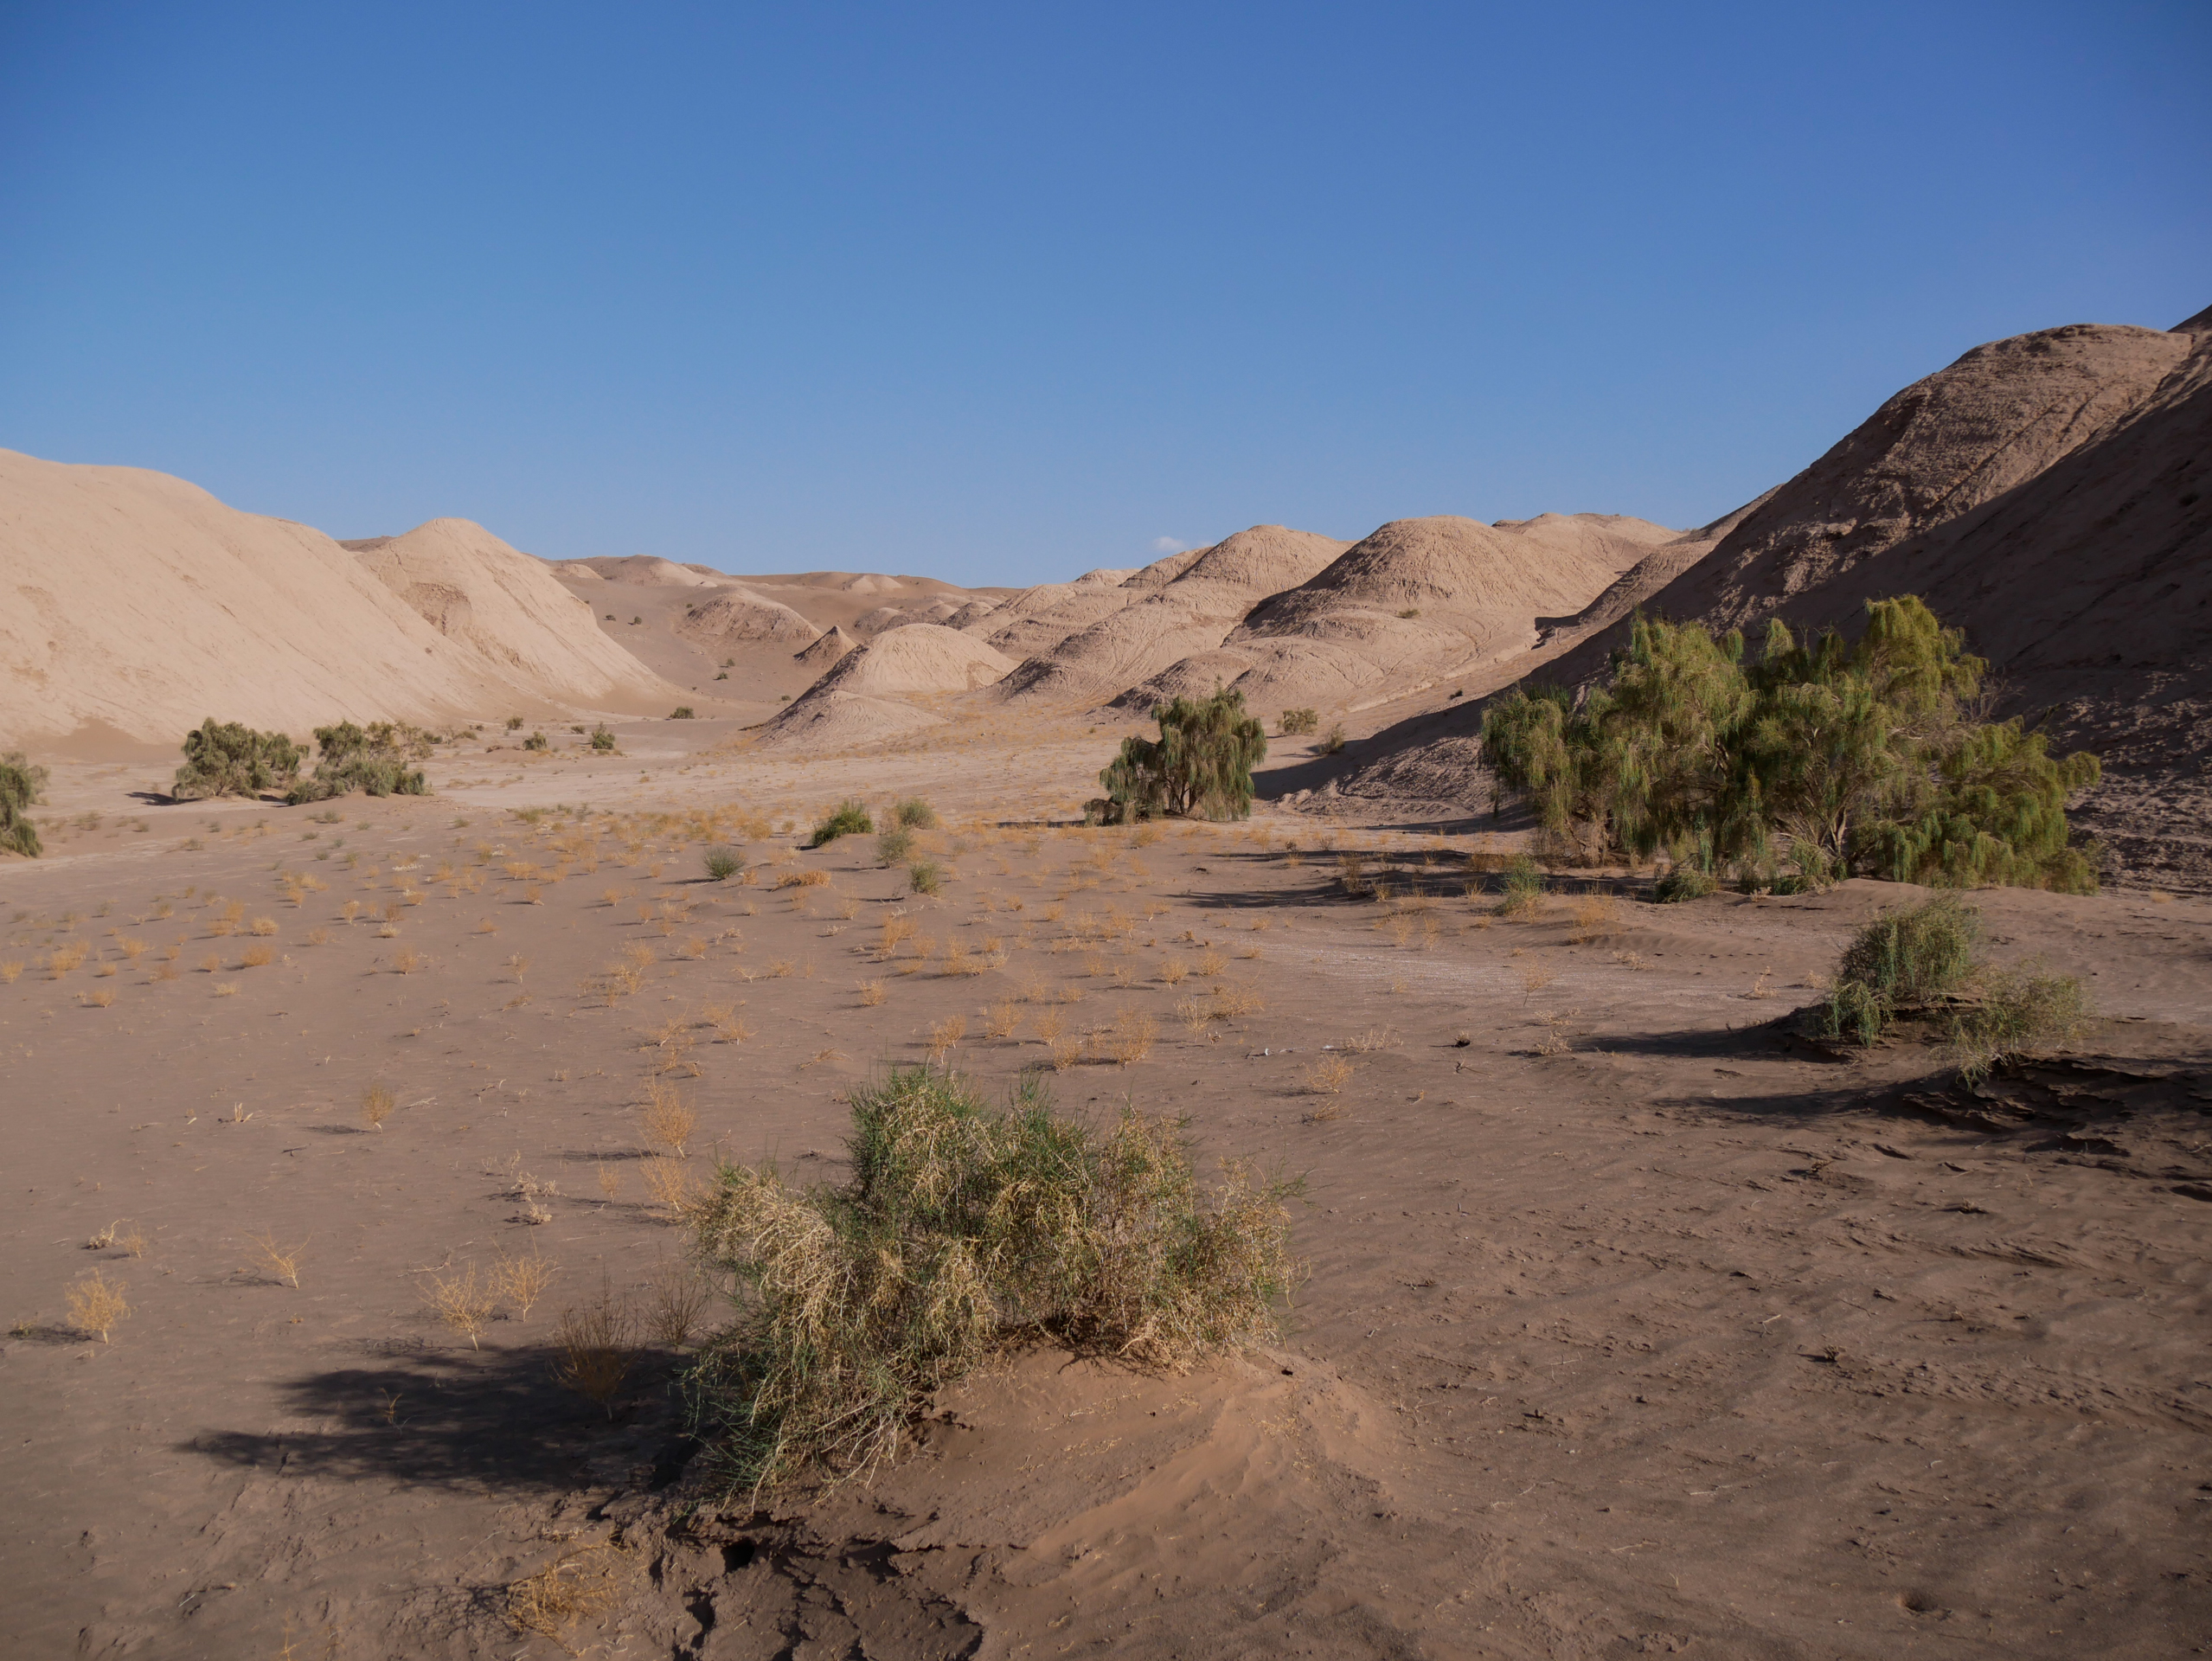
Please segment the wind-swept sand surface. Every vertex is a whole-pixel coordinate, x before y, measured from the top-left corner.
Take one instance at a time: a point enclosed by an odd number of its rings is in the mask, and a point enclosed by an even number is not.
[[[433,764],[438,798],[309,808],[135,805],[159,769],[63,766],[48,859],[0,865],[0,1041],[7,1082],[5,1278],[13,1303],[0,1374],[13,1431],[0,1632],[19,1654],[558,1656],[556,1642],[510,1627],[510,1587],[558,1563],[612,1601],[561,1631],[572,1652],[634,1655],[1996,1656],[2188,1655],[2212,1626],[2212,1384],[2205,1378],[2212,907],[2190,900],[1981,894],[1997,952],[2087,977],[2102,1017],[2076,1050],[1969,1093],[1910,1045],[1843,1061],[1792,1040],[1785,1020],[1861,919],[1917,892],[1856,882],[1825,896],[1650,906],[1619,873],[1574,876],[1523,920],[1497,918],[1481,873],[1513,837],[1263,808],[1251,826],[1085,830],[1041,823],[1086,792],[1112,733],[1001,718],[989,740],[958,728],[828,760],[729,752],[721,721],[625,723],[619,757],[500,748]],[[670,1383],[677,1350],[651,1341],[608,1413],[548,1382],[560,1311],[608,1291],[644,1313],[683,1246],[653,1194],[721,1155],[834,1180],[851,1088],[961,1017],[950,1062],[997,1092],[1037,1068],[1065,1106],[1183,1113],[1204,1158],[1247,1155],[1308,1177],[1296,1238],[1312,1270],[1278,1346],[1173,1378],[1035,1351],[941,1396],[914,1456],[870,1486],[753,1506],[710,1490]],[[798,830],[835,798],[923,792],[948,819],[923,845],[952,875],[924,900],[860,837],[802,853]],[[509,1299],[472,1344],[426,1308],[434,1283],[535,1254],[559,1273],[527,1315]],[[645,1137],[638,1112],[650,1078],[683,1090],[702,1121],[681,1161]],[[1125,1068],[1093,1049],[1055,1072],[1042,1030],[1061,1042],[1149,1017],[1154,1046]],[[98,1270],[131,1305],[103,1344],[70,1325],[67,1292]],[[742,848],[755,880],[703,881],[705,844]],[[1338,856],[1356,850],[1391,897],[1347,896]],[[254,1237],[297,1254],[297,1287],[274,1271]],[[363,1093],[382,1085],[395,1106],[369,1129]]]

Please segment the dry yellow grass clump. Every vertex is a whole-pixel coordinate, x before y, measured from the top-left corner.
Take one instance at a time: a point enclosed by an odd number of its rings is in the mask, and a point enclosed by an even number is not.
[[[97,1269],[69,1287],[65,1293],[72,1324],[80,1331],[99,1337],[103,1344],[110,1342],[113,1328],[131,1313],[122,1284],[108,1281],[103,1270]]]
[[[272,1230],[265,1230],[261,1235],[248,1236],[248,1241],[255,1247],[258,1259],[265,1271],[295,1290],[300,1286],[299,1270],[305,1247],[311,1235],[293,1245],[286,1246],[278,1241]]]
[[[688,1145],[698,1127],[698,1115],[676,1085],[659,1076],[647,1080],[645,1101],[640,1112],[641,1124],[649,1140],[680,1159],[688,1158]]]
[[[469,1339],[472,1349],[480,1349],[480,1333],[490,1320],[497,1306],[497,1292],[490,1281],[480,1283],[473,1265],[458,1273],[431,1271],[423,1289],[424,1300],[444,1324]]]
[[[391,1115],[396,1106],[395,1093],[388,1087],[380,1082],[372,1084],[364,1089],[362,1100],[362,1113],[364,1122],[372,1132],[381,1132],[384,1123]]]

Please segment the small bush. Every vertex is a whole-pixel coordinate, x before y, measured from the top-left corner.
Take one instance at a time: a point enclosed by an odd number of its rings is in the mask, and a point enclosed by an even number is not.
[[[511,732],[519,731],[525,723],[523,716],[517,715],[510,716],[504,723],[506,730]]]
[[[712,882],[721,882],[740,873],[744,868],[744,860],[734,850],[725,846],[719,846],[708,850],[704,856],[704,872]]]
[[[1329,732],[1318,744],[1318,752],[1324,755],[1334,755],[1343,750],[1348,741],[1344,729],[1340,723],[1332,727]]]
[[[1922,1012],[1935,1008],[1965,988],[1975,972],[1975,950],[1980,937],[1980,912],[1952,895],[1941,895],[1922,904],[1888,913],[1862,928],[1844,953],[1823,1008],[1822,1029],[1830,1039],[1849,1037],[1870,1045],[1900,1011]]]
[[[219,724],[209,716],[201,728],[187,734],[182,746],[186,762],[176,771],[172,793],[180,799],[202,799],[229,795],[257,796],[261,791],[292,783],[305,759],[304,753],[284,733],[260,733],[238,723]]]
[[[1544,891],[1542,875],[1533,859],[1529,855],[1516,853],[1505,861],[1503,895],[1497,908],[1501,915],[1515,916],[1535,907],[1542,897]]]
[[[1286,736],[1292,736],[1312,733],[1318,729],[1318,711],[1311,708],[1299,708],[1283,710],[1279,717],[1279,732]]]
[[[2083,986],[2076,978],[1990,969],[1981,975],[1978,1003],[1956,1013],[1950,1038],[1950,1055],[1968,1082],[1978,1081],[2001,1060],[2070,1042],[2080,1031],[2090,1012]]]
[[[1677,863],[1658,880],[1653,888],[1653,901],[1662,904],[1680,902],[1703,897],[1716,891],[1717,881],[1712,873],[1700,866],[1687,863]]]
[[[865,835],[874,831],[875,826],[864,805],[856,799],[848,798],[815,824],[808,846],[817,849],[843,835]]]
[[[905,862],[912,853],[914,843],[912,832],[902,827],[893,827],[878,835],[876,847],[878,860],[885,868]]]
[[[603,723],[595,727],[590,735],[589,743],[593,751],[601,753],[612,753],[617,747],[616,735]]]
[[[939,816],[933,807],[926,800],[916,797],[900,800],[893,808],[890,817],[895,825],[907,830],[936,829],[939,823]]]
[[[1214,1193],[1202,1193],[1180,1123],[1127,1112],[1105,1130],[1056,1113],[1041,1086],[1027,1085],[1003,1112],[988,1109],[965,1081],[920,1069],[894,1069],[882,1085],[853,1093],[852,1177],[843,1186],[792,1190],[773,1169],[725,1166],[697,1217],[699,1250],[737,1280],[733,1324],[707,1346],[689,1378],[696,1432],[710,1439],[723,1481],[756,1494],[811,1468],[838,1477],[863,1476],[900,1451],[926,1394],[969,1371],[1008,1343],[1040,1335],[1078,1350],[1179,1371],[1206,1353],[1272,1336],[1278,1306],[1300,1275],[1288,1249],[1289,1206],[1298,1183],[1260,1181],[1234,1165]]]
[[[285,800],[294,805],[347,795],[356,790],[374,797],[428,794],[425,773],[408,764],[427,758],[433,744],[429,733],[407,723],[372,722],[365,729],[349,721],[315,729],[318,756],[314,773],[289,790]]]
[[[124,1286],[106,1280],[104,1270],[98,1269],[69,1287],[65,1294],[73,1326],[98,1337],[104,1344],[109,1343],[112,1329],[132,1312],[125,1299]]]
[[[523,741],[521,747],[528,752],[544,752],[549,749],[549,741],[542,731],[535,731]]]
[[[912,862],[907,867],[907,876],[911,891],[918,895],[934,895],[940,892],[943,874],[941,869],[935,862],[925,859]]]
[[[38,857],[42,851],[41,837],[27,811],[42,800],[48,776],[47,768],[32,765],[22,752],[12,751],[0,755],[0,850],[11,850],[29,857]]]
[[[672,710],[670,719],[677,720],[689,720],[696,718],[692,706],[679,705]]]

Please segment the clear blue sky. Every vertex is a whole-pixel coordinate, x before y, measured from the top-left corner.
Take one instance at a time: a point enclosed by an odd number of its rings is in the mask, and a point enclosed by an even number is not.
[[[1036,581],[1276,521],[1351,538],[1399,516],[1619,510],[1685,526],[1715,516],[1804,465],[1894,390],[1987,338],[2079,320],[2169,326],[2212,299],[2212,7],[2196,3],[1743,5],[832,5],[10,3],[0,6],[0,446],[176,472],[234,503],[358,537],[460,514],[547,556],[648,552],[736,569],[878,568],[979,582]]]

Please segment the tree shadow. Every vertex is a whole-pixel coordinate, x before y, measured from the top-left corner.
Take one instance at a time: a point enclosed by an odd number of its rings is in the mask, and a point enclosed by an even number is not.
[[[210,1432],[181,1444],[179,1449],[239,1467],[351,1480],[380,1478],[416,1487],[492,1489],[516,1495],[571,1491],[576,1484],[579,1463],[610,1433],[665,1432],[671,1408],[663,1386],[671,1358],[656,1352],[643,1353],[612,1414],[553,1383],[554,1348],[533,1345],[464,1355],[426,1355],[315,1373],[283,1386],[282,1416],[316,1424],[317,1429],[281,1433]]]

